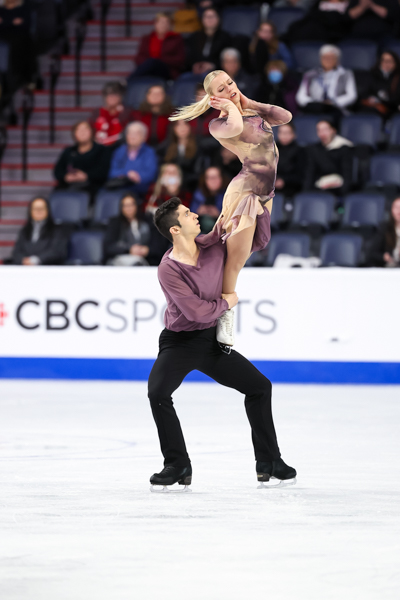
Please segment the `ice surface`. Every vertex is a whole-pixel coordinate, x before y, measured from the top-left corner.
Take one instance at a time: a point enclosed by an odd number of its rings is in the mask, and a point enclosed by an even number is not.
[[[5,600],[149,600],[154,598],[200,600],[245,600],[262,597],[277,600],[397,600],[400,596],[399,476],[400,442],[400,389],[395,387],[274,386],[273,396],[275,420],[283,458],[298,469],[298,485],[274,490],[258,490],[248,424],[240,394],[213,384],[184,384],[175,397],[194,469],[192,494],[150,494],[148,476],[163,467],[144,383],[0,381],[1,436],[0,457],[0,599]]]

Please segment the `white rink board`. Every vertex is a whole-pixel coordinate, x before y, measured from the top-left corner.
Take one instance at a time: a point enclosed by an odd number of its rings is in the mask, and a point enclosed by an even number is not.
[[[354,361],[400,362],[400,320],[398,316],[398,300],[400,296],[400,270],[348,269],[286,270],[247,268],[240,273],[238,289],[241,305],[236,311],[236,349],[253,360]],[[165,307],[165,300],[158,282],[156,268],[76,267],[47,267],[37,268],[5,267],[1,269],[0,302],[0,357],[44,357],[154,359],[157,353],[158,336],[163,326],[162,317]],[[65,312],[66,317],[46,316],[47,308],[50,313]]]

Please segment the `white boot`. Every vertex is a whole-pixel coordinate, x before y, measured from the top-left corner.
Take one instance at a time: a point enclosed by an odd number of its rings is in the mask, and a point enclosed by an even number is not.
[[[218,319],[217,326],[217,333],[216,335],[218,343],[229,346],[234,346],[234,334],[233,330],[234,322],[234,313],[233,309],[229,309]]]

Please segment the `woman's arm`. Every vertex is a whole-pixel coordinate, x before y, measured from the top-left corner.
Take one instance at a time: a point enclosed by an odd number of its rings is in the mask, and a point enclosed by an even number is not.
[[[212,136],[217,139],[237,137],[243,130],[243,121],[242,116],[238,109],[233,102],[227,99],[224,99],[212,97],[210,100],[210,106],[227,114],[228,119],[224,120],[218,119],[209,123],[209,129]]]
[[[281,107],[273,105],[263,103],[251,100],[246,97],[241,93],[242,107],[246,109],[254,110],[272,126],[285,124],[291,121],[292,117],[291,112]]]

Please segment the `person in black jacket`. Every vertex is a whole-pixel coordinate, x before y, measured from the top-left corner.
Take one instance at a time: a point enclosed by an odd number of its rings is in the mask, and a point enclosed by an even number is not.
[[[360,107],[362,111],[368,110],[381,115],[385,118],[392,116],[395,112],[400,110],[400,59],[394,52],[388,51],[383,51],[377,63],[369,74],[368,81],[364,91],[360,95]]]
[[[94,133],[89,121],[80,121],[73,126],[72,133],[75,145],[65,148],[57,162],[54,169],[54,175],[58,182],[59,187],[67,187],[79,190],[87,190],[93,194],[106,182],[108,174],[110,161],[110,149],[94,142]]]
[[[68,240],[66,234],[60,229],[56,227],[51,216],[48,201],[40,196],[33,199],[29,205],[27,222],[20,232],[12,253],[11,263],[17,265],[31,266],[38,265],[54,265],[63,264],[67,257],[67,246]]]
[[[367,257],[367,262],[368,266],[388,267],[400,267],[400,196],[392,202],[389,221],[382,224],[372,240]]]
[[[211,7],[204,10],[201,18],[202,22],[202,30],[194,33],[187,39],[187,56],[188,68],[195,74],[204,74],[211,70],[220,68],[220,55],[223,49],[232,45],[231,36],[220,28],[220,18],[217,11]]]
[[[340,196],[346,194],[349,190],[351,182],[352,172],[352,148],[353,144],[348,140],[338,135],[335,127],[329,121],[321,120],[316,125],[317,132],[320,142],[307,148],[307,159],[303,190],[314,190],[318,189],[332,192]]]
[[[104,253],[108,264],[116,266],[137,266],[149,264],[147,260],[150,250],[149,246],[151,237],[150,228],[148,224],[138,216],[138,206],[135,196],[130,193],[126,193],[122,198],[120,204],[120,214],[116,217],[110,219],[107,229],[104,242]]]
[[[301,150],[296,141],[296,134],[294,125],[291,123],[279,126],[277,137],[277,145],[279,152],[279,159],[277,171],[277,176],[275,184],[275,189],[286,196],[290,197],[300,191],[302,183],[302,179],[304,171],[304,166],[302,158],[304,151]]]

